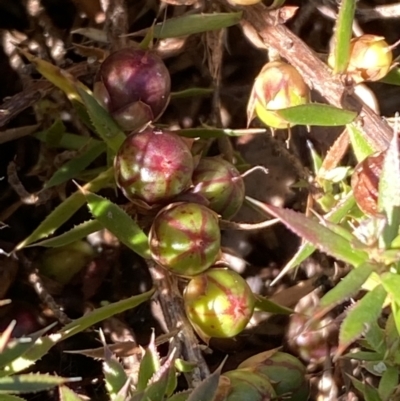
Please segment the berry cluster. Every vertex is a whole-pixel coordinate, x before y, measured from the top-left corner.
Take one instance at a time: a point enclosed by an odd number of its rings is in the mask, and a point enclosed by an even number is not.
[[[110,55],[101,66],[94,90],[95,95],[128,135],[118,151],[114,161],[115,179],[118,187],[129,201],[147,210],[156,211],[149,233],[149,246],[153,260],[171,273],[191,279],[184,292],[184,301],[188,318],[197,332],[203,337],[233,337],[244,329],[253,314],[255,299],[245,280],[238,274],[226,268],[215,267],[221,256],[221,233],[219,225],[219,218],[229,219],[234,216],[243,203],[245,190],[243,180],[237,169],[221,157],[205,157],[199,160],[193,157],[189,141],[179,135],[179,131],[171,131],[154,127],[151,123],[164,112],[170,96],[170,76],[162,60],[152,52],[132,49],[123,49]]]

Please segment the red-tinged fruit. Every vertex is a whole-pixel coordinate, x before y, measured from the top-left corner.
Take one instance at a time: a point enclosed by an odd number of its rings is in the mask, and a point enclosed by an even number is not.
[[[149,245],[152,257],[157,263],[175,274],[186,276],[192,276],[200,273],[204,271],[214,264],[220,254],[220,246],[221,236],[218,221],[218,217],[215,212],[202,205],[194,203],[186,203],[180,202],[168,206],[161,210],[154,220],[149,233]]]
[[[228,269],[218,268],[212,268],[204,273],[194,277],[187,286],[184,292],[184,303],[187,316],[194,328],[202,338],[227,338],[235,336],[244,330],[252,316],[255,304],[255,298],[250,288],[245,280],[237,273]]]
[[[169,103],[171,82],[168,70],[160,57],[151,51],[129,48],[124,48],[113,53],[105,59],[100,68],[94,88],[94,94],[99,101],[110,113],[119,124],[124,131],[135,131],[141,129],[150,122],[158,119]]]
[[[245,188],[243,180],[237,169],[230,163],[220,157],[210,157],[201,159],[194,171],[192,179],[194,187],[193,192],[203,195],[209,202],[209,207],[220,215],[224,219],[230,219],[235,215],[243,204],[245,193]]]
[[[393,54],[390,47],[383,37],[369,34],[366,34],[352,39],[350,43],[350,52],[349,61],[346,72],[354,81],[356,83],[367,81],[376,81],[387,75],[391,67],[393,59]],[[332,52],[328,60],[328,63],[332,68],[334,64],[334,55]]]
[[[295,357],[287,353],[266,351],[262,353],[252,356],[240,364],[238,368],[248,368],[257,373],[265,375],[272,383],[278,397],[287,395],[291,401],[301,401],[309,399],[309,385],[306,376],[307,372],[305,366]]]
[[[248,124],[257,116],[263,123],[272,128],[281,129],[289,128],[294,125],[290,123],[278,114],[276,111],[282,109],[305,104],[309,102],[310,95],[310,91],[299,72],[292,66],[282,61],[275,61],[265,64],[256,79],[252,89],[247,108]]]
[[[116,183],[123,193],[130,201],[141,200],[150,205],[166,201],[185,191],[191,184],[191,178],[194,167],[193,157],[187,144],[180,136],[173,132],[148,127],[141,132],[129,135],[121,146],[115,158],[114,166]]]
[[[250,369],[239,369],[227,372],[221,375],[217,391],[213,401],[243,401],[247,400],[256,401],[267,401],[276,399],[276,394],[272,385],[266,376],[253,371]]]

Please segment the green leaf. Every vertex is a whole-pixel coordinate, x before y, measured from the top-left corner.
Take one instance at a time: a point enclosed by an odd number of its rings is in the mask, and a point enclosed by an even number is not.
[[[154,293],[154,288],[144,293],[110,304],[94,310],[68,324],[57,333],[61,335],[63,340],[83,331],[91,326],[115,315],[123,312],[126,310],[131,309],[148,300]]]
[[[49,81],[64,92],[70,100],[75,99],[73,100],[82,101],[77,91],[78,87],[88,89],[80,82],[76,79],[69,73],[50,63],[35,56],[24,50],[20,49],[20,51],[35,67],[39,73],[40,73]]]
[[[255,309],[259,311],[267,312],[275,314],[280,314],[289,315],[295,313],[292,309],[282,306],[276,303],[269,300],[268,298],[260,296],[261,295],[254,294],[256,299]]]
[[[185,36],[208,31],[226,28],[237,24],[241,21],[242,12],[233,12],[231,13],[217,13],[207,14],[203,13],[199,14],[188,14],[181,17],[171,18],[160,23],[151,28],[154,29],[154,38],[161,39]],[[147,29],[128,35],[129,36],[139,36],[146,34],[148,29]]]
[[[26,400],[20,397],[14,395],[4,394],[1,396],[1,400],[4,401],[26,401]]]
[[[117,124],[108,113],[88,91],[78,88],[79,93],[83,100],[93,124],[96,129],[96,132],[109,148],[116,153],[126,137]]]
[[[381,276],[381,282],[385,289],[394,301],[399,305],[400,305],[400,294],[399,290],[400,286],[400,275],[391,273],[385,273],[385,274]]]
[[[70,230],[58,236],[48,239],[41,241],[35,243],[34,246],[41,246],[54,248],[57,247],[65,246],[84,238],[93,233],[102,229],[103,229],[103,225],[99,221],[95,220],[89,220],[78,225],[74,227]]]
[[[190,389],[185,391],[181,392],[175,394],[169,398],[168,397],[168,401],[187,401],[191,393]]]
[[[372,322],[368,331],[365,335],[365,339],[367,342],[369,347],[372,347],[373,350],[379,354],[383,355],[386,351],[385,340],[384,329],[380,328],[377,322]],[[386,291],[388,290],[385,287]]]
[[[66,163],[56,171],[50,179],[45,185],[44,188],[50,188],[54,186],[59,185],[70,180],[74,178],[94,161],[98,157],[105,152],[106,148],[105,143],[99,143],[93,145],[80,155],[71,160]]]
[[[84,401],[84,399],[80,397],[74,392],[69,388],[65,386],[61,386],[60,385],[59,390],[60,401]]]
[[[266,129],[235,129],[237,130],[229,129],[207,128],[191,128],[187,129],[182,129],[176,132],[181,136],[192,138],[199,138],[203,139],[218,138],[222,138],[228,136],[233,137],[237,137],[250,134],[264,134],[266,131]]]
[[[107,199],[84,190],[84,194],[87,200],[88,206],[94,217],[106,228],[117,237],[120,241],[131,249],[136,253],[145,258],[151,258],[150,253],[147,236],[125,211],[118,206]]]
[[[338,17],[335,29],[335,36],[334,59],[335,61],[333,70],[335,74],[340,74],[345,72],[349,61],[350,53],[350,42],[352,35],[352,29],[355,11],[355,7],[356,0],[342,0],[340,5]]]
[[[358,162],[362,161],[367,157],[371,155],[375,152],[374,149],[366,139],[366,137],[361,128],[354,123],[347,125],[347,130],[349,134],[350,141],[354,153]]]
[[[52,234],[74,214],[81,207],[85,204],[86,199],[81,191],[77,191],[55,208],[34,231],[34,232],[16,246],[15,251],[19,250],[39,240],[47,237]],[[114,172],[112,167],[106,171],[100,174],[94,179],[85,185],[84,188],[89,191],[96,192],[108,185],[114,178]]]
[[[316,250],[316,247],[308,242],[303,242],[299,249],[293,257],[284,267],[275,279],[270,283],[273,285],[291,270],[298,266]],[[324,219],[333,223],[339,223],[348,213],[355,205],[355,200],[352,191],[341,201],[328,213],[324,217]]]
[[[154,332],[151,337],[150,342],[148,346],[141,362],[139,370],[137,386],[136,387],[138,391],[145,390],[150,380],[154,375],[161,367],[161,363],[159,355],[156,348],[155,343]]]
[[[26,374],[0,378],[0,394],[13,393],[21,394],[28,393],[43,391],[51,389],[56,386],[61,385],[68,382],[82,380],[79,378],[65,378],[43,374],[32,374]]]
[[[324,252],[354,266],[359,266],[368,259],[367,253],[351,247],[346,239],[330,230],[319,223],[315,220],[307,217],[302,214],[289,209],[284,209],[260,202],[248,197],[246,199],[257,208],[266,212],[275,217],[280,219],[283,224],[292,231]]]
[[[37,139],[51,147],[55,147],[60,148],[71,150],[79,150],[85,147],[91,147],[95,145],[103,143],[102,141],[92,138],[74,134],[69,133],[65,133],[60,136],[56,144],[49,142],[46,130],[41,132],[36,132],[33,136]]]
[[[379,383],[378,392],[382,401],[389,401],[391,396],[396,388],[398,384],[399,372],[397,367],[388,366],[387,370],[383,374],[381,379]]]
[[[103,363],[103,370],[106,388],[109,396],[111,400],[114,400],[127,381],[128,377],[123,366],[118,360],[112,353],[104,342],[104,349],[105,359]]]
[[[386,76],[379,81],[380,82],[392,85],[395,85],[400,86],[400,68],[393,68]]]
[[[343,355],[344,358],[355,359],[355,360],[364,361],[370,361],[374,362],[381,361],[384,357],[380,354],[375,352],[363,351],[359,351],[357,352],[353,352]]]
[[[171,92],[171,99],[178,99],[192,97],[209,96],[214,92],[214,88],[190,88],[177,92]]]
[[[357,268],[352,270],[332,289],[321,298],[320,303],[320,307],[325,308],[331,308],[340,303],[344,300],[348,299],[358,293],[362,286],[374,271],[374,265],[366,263]]]
[[[366,384],[350,376],[350,378],[354,387],[364,396],[364,400],[367,401],[382,401],[379,396],[378,392],[379,391],[370,385],[370,384],[366,383]]]
[[[379,211],[383,213],[387,218],[387,222],[383,230],[380,240],[380,244],[387,249],[396,236],[398,235],[400,222],[400,180],[397,178],[400,177],[400,163],[398,139],[397,135],[394,135],[385,156],[379,182],[379,190],[378,203]]]
[[[9,342],[7,344],[0,354],[0,368],[2,368],[23,355],[31,348],[32,348],[38,339],[45,333],[50,329],[56,325],[53,324],[41,330],[24,337],[13,339]]]
[[[386,297],[387,293],[383,286],[379,285],[369,292],[350,309],[340,328],[338,353],[340,354],[343,350],[347,348],[350,344],[364,333],[368,331],[371,323],[377,320],[381,313],[382,307]]]
[[[357,113],[325,104],[311,103],[307,104],[276,110],[277,114],[278,114],[290,123],[299,125],[322,126],[342,126],[352,122],[357,117]]]

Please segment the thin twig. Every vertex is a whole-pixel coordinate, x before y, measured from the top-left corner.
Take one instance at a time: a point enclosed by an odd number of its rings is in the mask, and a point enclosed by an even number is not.
[[[55,317],[61,324],[66,325],[72,321],[63,311],[60,305],[59,306],[50,293],[46,289],[40,276],[37,269],[34,266],[31,260],[29,260],[22,252],[18,252],[17,256],[27,274],[29,282],[43,303],[50,308],[53,313]]]
[[[157,289],[157,295],[164,317],[167,326],[170,331],[175,330],[179,327],[179,332],[174,338],[174,346],[177,350],[177,354],[182,356],[186,360],[196,364],[196,368],[187,377],[189,384],[194,387],[203,380],[208,377],[210,372],[201,352],[199,344],[190,324],[187,319],[184,311],[182,298],[179,293],[177,282],[177,278],[167,272],[152,261],[147,261],[149,269],[152,275],[154,284]]]

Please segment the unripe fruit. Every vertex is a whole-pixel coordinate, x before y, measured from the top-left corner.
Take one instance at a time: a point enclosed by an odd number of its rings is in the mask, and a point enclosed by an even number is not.
[[[301,105],[309,102],[310,92],[302,77],[293,66],[281,61],[275,61],[265,64],[255,81],[250,97],[247,108],[248,123],[257,115],[259,119],[267,125],[273,128],[280,129],[288,128],[293,126],[275,111],[290,107]]]
[[[266,351],[249,358],[240,364],[238,368],[247,368],[257,373],[265,375],[273,384],[277,396],[289,395],[291,401],[300,401],[307,400],[309,396],[309,386],[306,377],[306,367],[296,358],[289,354],[281,352],[276,352],[271,355],[271,351]]]
[[[164,131],[153,128],[146,128],[143,132],[129,135],[121,146],[115,158],[114,166],[116,183],[129,200],[134,201],[138,199],[146,202],[150,205],[168,200],[186,190],[191,184],[191,178],[194,167],[193,157],[188,146],[180,136],[170,131]]]
[[[227,338],[236,336],[245,328],[253,314],[255,303],[255,298],[250,288],[245,280],[237,273],[228,269],[218,268],[212,268],[206,272],[194,277],[187,286],[184,292],[184,303],[187,316],[194,328],[203,339],[206,337]]]
[[[94,88],[94,94],[99,101],[110,113],[125,131],[136,131],[160,117],[169,102],[171,81],[168,70],[160,57],[151,51],[129,48],[124,48],[113,53],[105,59],[100,68]]]
[[[243,180],[238,171],[232,164],[219,157],[202,158],[194,171],[192,179],[194,187],[193,192],[202,194],[209,202],[209,207],[220,215],[225,219],[229,219],[237,213],[243,202],[245,194],[245,188]]]
[[[350,52],[349,61],[346,72],[354,81],[356,83],[367,81],[376,81],[384,77],[389,72],[393,59],[393,55],[390,47],[383,37],[369,34],[366,34],[352,39],[350,43]],[[334,64],[334,55],[332,52],[328,60],[328,63],[332,68]]]
[[[168,206],[161,210],[155,218],[149,233],[149,245],[152,257],[159,264],[174,273],[185,276],[190,276],[198,274],[204,271],[214,264],[220,253],[220,244],[221,236],[218,221],[218,217],[213,211],[202,205],[194,203],[176,203]]]
[[[275,399],[276,395],[273,387],[266,376],[258,374],[249,369],[239,369],[224,373],[220,378],[218,389],[213,401],[242,401],[246,400],[257,401],[267,401]]]
[[[76,241],[76,242],[60,247],[48,249],[43,252],[39,261],[39,269],[40,273],[62,284],[67,284],[73,277],[77,273],[86,266],[95,255],[95,253],[91,245],[84,241]]]

